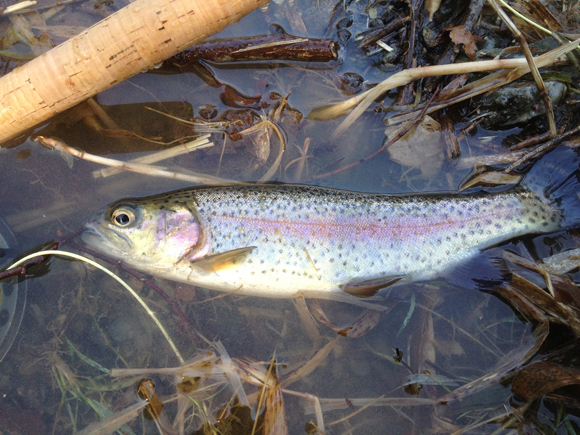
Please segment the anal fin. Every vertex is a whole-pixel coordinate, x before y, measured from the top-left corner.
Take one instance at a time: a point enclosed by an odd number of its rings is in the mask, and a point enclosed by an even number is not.
[[[362,281],[348,282],[343,289],[345,292],[351,295],[363,298],[367,298],[372,296],[382,289],[388,287],[401,281],[410,279],[407,275],[389,275],[385,276]]]

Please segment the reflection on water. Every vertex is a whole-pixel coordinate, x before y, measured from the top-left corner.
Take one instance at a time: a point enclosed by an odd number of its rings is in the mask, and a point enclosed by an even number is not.
[[[225,295],[172,282],[153,280],[176,304],[172,308],[149,284],[111,265],[159,316],[185,358],[220,368],[266,376],[276,366],[282,388],[319,397],[327,433],[404,433],[449,432],[500,415],[512,391],[499,384],[448,406],[434,404],[430,401],[501,366],[530,348],[531,330],[505,303],[490,294],[464,290],[442,282],[396,286],[389,295],[390,311],[385,317],[357,322],[364,310],[335,302],[300,302]],[[178,389],[197,392],[187,406],[197,417],[184,420],[185,433],[192,433],[202,423],[226,414],[247,420],[247,411],[234,409],[233,394],[242,405],[241,391],[235,391],[228,382],[195,372],[187,374],[150,318],[120,286],[99,272],[80,263],[52,259],[50,274],[29,282],[31,293],[24,321],[11,351],[0,365],[0,425],[15,433],[71,433],[122,409],[132,414],[123,433],[171,433],[158,418],[144,418],[135,391],[138,381],[153,375],[155,387],[141,385],[140,400],[167,401],[163,409],[171,421],[181,410],[170,398]],[[318,122],[302,119],[312,108],[345,98],[335,80],[340,73],[357,72],[370,81],[383,79],[386,75],[363,59],[343,54],[345,63],[328,65],[225,66],[211,65],[215,78],[247,96],[268,95],[260,109],[230,108],[223,103],[223,87],[208,86],[199,72],[167,75],[144,73],[95,97],[106,115],[98,119],[85,107],[74,109],[54,119],[37,133],[61,138],[71,146],[126,161],[166,147],[158,144],[193,135],[192,126],[147,109],[152,108],[185,120],[211,118],[214,146],[162,162],[168,169],[185,173],[189,170],[242,181],[256,181],[275,163],[278,140],[265,132],[225,141],[222,129],[256,125],[264,114],[273,117],[283,98],[289,98],[279,120],[287,138],[286,150],[273,180],[306,183],[313,175],[333,170],[371,154],[383,144],[385,128],[380,115],[370,111],[335,142],[328,139],[341,120]],[[24,249],[74,233],[92,212],[121,197],[149,195],[188,186],[185,182],[130,173],[94,178],[96,164],[76,159],[72,167],[57,153],[28,140],[14,149],[0,149],[2,178],[1,213]],[[371,192],[447,191],[456,189],[471,168],[456,169],[444,150],[429,148],[428,162],[422,150],[386,152],[348,171],[315,181],[324,186]],[[284,393],[285,414],[290,434],[311,430],[317,420],[312,399]],[[272,21],[288,26],[282,7],[273,3],[267,12],[258,11],[225,31],[224,36],[265,33]],[[569,235],[558,235],[519,241],[509,247],[545,257],[574,245]],[[303,1],[309,12],[302,15],[311,36],[323,36],[332,4]],[[493,151],[484,139],[476,136],[459,144],[464,157]],[[108,376],[108,369],[178,369],[162,371],[140,370],[118,377]],[[244,380],[245,395],[259,398],[260,387]],[[362,30],[366,24],[355,20],[352,34]],[[350,328],[360,328],[367,332],[354,337]],[[491,433],[499,426],[494,424],[480,430]],[[218,341],[233,360],[224,359]],[[548,419],[558,411],[543,409]],[[341,420],[365,406],[359,414]],[[541,278],[526,276],[541,285]]]

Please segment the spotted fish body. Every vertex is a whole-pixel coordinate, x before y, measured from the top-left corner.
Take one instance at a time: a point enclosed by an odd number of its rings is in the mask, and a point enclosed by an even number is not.
[[[88,244],[141,270],[166,278],[214,289],[268,297],[291,297],[300,292],[317,294],[339,292],[351,283],[395,275],[414,280],[425,280],[437,277],[447,270],[477,254],[480,250],[521,235],[557,231],[561,225],[561,211],[532,192],[521,188],[505,193],[479,195],[397,196],[355,193],[308,186],[278,185],[245,185],[241,186],[194,188],[146,198],[120,200],[90,220],[83,238]],[[255,248],[208,268],[203,265],[203,259],[218,254],[235,251],[245,247]],[[118,226],[113,217],[119,211],[132,211],[135,220],[124,228]]]
[[[559,221],[558,211],[549,207],[532,193],[523,191],[514,194],[465,198],[428,197],[424,196],[402,197],[357,194],[303,186],[264,186],[240,188],[223,188],[194,192],[198,213],[205,218],[211,231],[211,252],[225,252],[247,246],[257,246],[254,251],[242,258],[233,260],[234,265],[211,276],[202,285],[213,288],[227,286],[232,290],[243,285],[243,291],[266,296],[287,296],[299,290],[336,291],[353,282],[376,279],[386,276],[404,276],[414,280],[424,280],[437,277],[447,269],[469,258],[482,249],[523,234],[558,230]],[[183,279],[174,274],[171,279]]]

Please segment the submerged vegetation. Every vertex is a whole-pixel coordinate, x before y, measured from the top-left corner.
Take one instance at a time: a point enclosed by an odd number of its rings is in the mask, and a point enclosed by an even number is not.
[[[24,248],[77,250],[108,268],[125,281],[161,326],[114,280],[81,262],[43,256],[14,269],[30,288],[23,324],[10,351],[0,363],[0,434],[123,433],[197,434],[580,433],[578,355],[580,299],[578,295],[579,233],[574,230],[539,236],[529,235],[500,247],[513,276],[509,283],[488,293],[462,288],[440,281],[399,285],[382,293],[387,308],[380,311],[320,300],[273,300],[223,294],[144,276],[76,244],[77,230],[91,212],[120,197],[154,194],[198,183],[260,182],[312,183],[349,190],[388,193],[500,190],[518,183],[532,162],[556,146],[578,147],[580,86],[578,39],[580,4],[568,1],[436,0],[275,0],[215,37],[58,115],[31,134],[1,145],[2,192],[0,213]],[[29,2],[5,9],[0,21],[3,75],[127,4],[123,1]],[[0,277],[14,280],[14,272],[5,270]],[[0,256],[15,257],[1,245]]]

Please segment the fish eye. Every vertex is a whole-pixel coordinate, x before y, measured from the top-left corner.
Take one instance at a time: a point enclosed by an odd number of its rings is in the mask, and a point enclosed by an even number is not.
[[[131,224],[135,221],[135,215],[132,210],[125,208],[121,208],[113,212],[111,218],[114,224],[121,227],[125,227]]]

